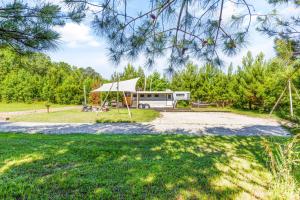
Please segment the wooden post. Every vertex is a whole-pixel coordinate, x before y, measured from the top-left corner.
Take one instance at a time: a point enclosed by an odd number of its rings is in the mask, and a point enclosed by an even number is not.
[[[124,90],[123,92],[123,96],[124,94],[125,101],[127,108],[130,119],[132,119],[131,113],[129,108],[127,100],[125,94]]]
[[[289,93],[290,107],[290,113],[293,118],[293,107],[292,96],[291,85],[291,81],[289,78],[288,83]]]

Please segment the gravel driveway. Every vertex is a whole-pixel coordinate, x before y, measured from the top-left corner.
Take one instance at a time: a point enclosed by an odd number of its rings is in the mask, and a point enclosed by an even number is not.
[[[38,133],[54,134],[83,133],[113,133],[130,134],[128,133],[143,134],[172,133],[172,135],[176,133],[198,135],[271,135],[284,136],[289,135],[289,132],[283,128],[281,126],[277,121],[270,119],[255,118],[231,113],[213,112],[161,112],[161,117],[151,122],[145,123],[106,123],[102,124],[86,123],[42,123],[20,122],[0,122],[0,132],[15,132]]]

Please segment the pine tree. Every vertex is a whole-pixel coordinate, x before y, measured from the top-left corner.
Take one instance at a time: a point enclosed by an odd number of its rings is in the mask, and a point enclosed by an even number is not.
[[[56,47],[56,43],[59,38],[59,34],[55,31],[54,26],[63,26],[66,20],[72,20],[78,22],[85,16],[73,9],[68,13],[62,12],[61,8],[58,4],[48,3],[41,1],[26,3],[20,0],[15,0],[10,2],[4,1],[0,1],[0,46],[9,46],[19,52],[48,50]]]
[[[239,95],[240,100],[238,103],[240,107],[244,107],[248,103],[248,109],[258,108],[264,104],[265,90],[264,84],[266,76],[265,71],[266,71],[264,57],[262,53],[258,55],[254,60],[252,54],[248,52],[246,57],[243,58],[243,66],[238,68],[237,79],[237,95]]]

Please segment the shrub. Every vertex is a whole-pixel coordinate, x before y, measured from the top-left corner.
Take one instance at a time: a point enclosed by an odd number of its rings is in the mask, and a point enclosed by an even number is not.
[[[134,123],[137,121],[122,119],[115,119],[117,120],[109,119],[98,119],[97,118],[96,123]]]
[[[298,135],[293,138],[291,142],[290,142],[285,145],[277,144],[272,148],[267,140],[264,140],[264,147],[269,159],[269,166],[273,176],[273,179],[269,189],[270,195],[270,199],[276,199],[295,200],[300,199],[300,189],[294,176],[295,169],[299,166],[300,162],[299,158],[300,152],[300,135]]]

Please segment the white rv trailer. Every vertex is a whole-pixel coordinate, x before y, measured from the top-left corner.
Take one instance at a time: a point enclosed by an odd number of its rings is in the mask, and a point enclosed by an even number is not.
[[[164,91],[136,91],[136,92],[132,94],[131,105],[132,107],[143,108],[174,108],[176,105],[178,100],[190,100],[190,92],[184,91],[175,91],[168,90]]]
[[[124,105],[127,105],[131,107],[142,108],[174,108],[178,100],[190,100],[190,92],[186,91],[173,91],[169,90],[163,91],[136,91],[136,84],[139,78],[122,81],[103,84],[102,86],[97,89],[91,92],[109,92],[115,92],[123,92],[124,96],[124,102],[123,100]]]

